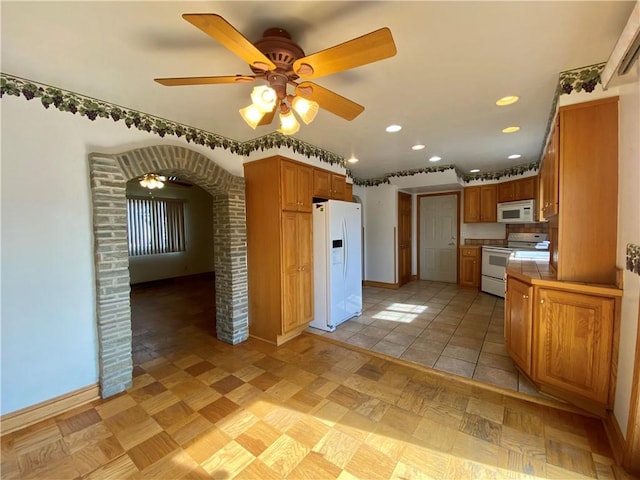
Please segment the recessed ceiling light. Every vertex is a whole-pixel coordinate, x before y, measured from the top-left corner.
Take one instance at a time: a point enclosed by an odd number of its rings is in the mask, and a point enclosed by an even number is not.
[[[480,172],[480,169],[472,169],[471,168],[470,173],[476,173]]]
[[[421,150],[425,148],[425,145],[420,144],[416,144],[416,145],[411,146],[412,150]]]
[[[357,158],[352,156],[352,157],[347,160],[350,163],[356,163],[360,160]]]
[[[392,124],[392,125],[387,126],[385,130],[390,133],[392,133],[400,131],[403,128],[399,125]]]
[[[441,160],[441,157],[437,156],[433,156],[429,158],[429,161],[432,162],[436,162]]]
[[[511,127],[507,127],[502,130],[503,133],[511,133],[516,132],[520,130],[520,127],[518,126],[509,126]]]
[[[496,101],[496,105],[500,106],[504,106],[509,105],[515,103],[519,100],[519,96],[505,96]]]
[[[508,159],[516,159],[521,158],[522,155],[518,154],[513,154],[508,156]]]

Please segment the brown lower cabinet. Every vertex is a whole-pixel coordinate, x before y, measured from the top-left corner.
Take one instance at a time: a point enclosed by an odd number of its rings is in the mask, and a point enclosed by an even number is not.
[[[460,246],[460,255],[459,282],[460,286],[480,288],[481,261],[481,246]]]
[[[507,286],[505,310],[505,340],[507,351],[522,372],[530,378],[540,391],[568,401],[593,413],[604,416],[605,411],[613,407],[619,328],[619,302],[621,290],[613,288],[555,281],[528,281],[524,277],[514,278],[507,269]]]

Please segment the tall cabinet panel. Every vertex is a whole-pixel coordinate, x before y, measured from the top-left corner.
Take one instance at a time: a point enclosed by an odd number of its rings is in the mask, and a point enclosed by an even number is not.
[[[249,331],[250,335],[278,345],[299,334],[313,318],[313,275],[312,200],[313,168],[307,165],[276,156],[245,164],[248,281],[249,293]]]
[[[618,151],[618,97],[610,98],[561,107],[547,146],[540,171],[540,202],[539,219],[549,221],[551,264],[556,272],[558,281],[566,281],[611,284],[616,284]]]
[[[618,179],[618,97],[562,107],[559,114],[559,167],[558,242],[553,248],[557,251],[557,279],[563,281],[586,282],[605,284],[616,284],[616,272]]]

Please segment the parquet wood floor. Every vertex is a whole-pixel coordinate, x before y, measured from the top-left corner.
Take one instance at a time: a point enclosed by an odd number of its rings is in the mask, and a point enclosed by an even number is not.
[[[537,403],[459,380],[452,376],[305,333],[279,348],[253,339],[234,347],[217,341],[210,323],[213,309],[210,282],[199,282],[133,291],[134,331],[134,385],[127,391],[110,399],[100,400],[1,438],[1,479],[123,479],[127,478],[308,479],[456,479],[485,478],[506,479],[623,478],[624,474],[615,466],[601,421]]]

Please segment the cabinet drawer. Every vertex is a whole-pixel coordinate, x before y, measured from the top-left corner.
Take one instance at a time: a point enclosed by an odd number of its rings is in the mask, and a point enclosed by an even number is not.
[[[479,247],[461,247],[461,255],[464,257],[478,257],[479,255]]]

